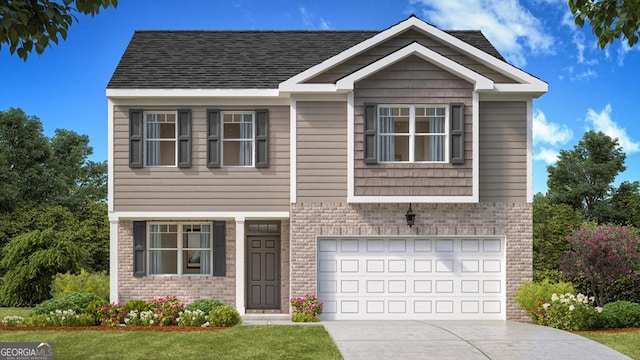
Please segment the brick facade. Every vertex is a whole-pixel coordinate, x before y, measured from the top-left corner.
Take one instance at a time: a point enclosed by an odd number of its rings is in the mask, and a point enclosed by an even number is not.
[[[525,314],[515,303],[514,292],[525,279],[532,279],[532,205],[527,203],[431,204],[413,204],[413,211],[418,214],[413,227],[409,228],[403,215],[407,208],[407,204],[348,204],[307,203],[291,205],[291,296],[297,296],[316,292],[316,260],[317,236],[413,236],[417,235],[426,236],[462,236],[489,235],[506,237],[506,275],[507,305],[506,314],[508,320],[529,321]]]

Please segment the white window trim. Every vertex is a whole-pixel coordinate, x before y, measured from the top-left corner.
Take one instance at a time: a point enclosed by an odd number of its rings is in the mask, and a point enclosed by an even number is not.
[[[173,168],[177,167],[178,159],[178,111],[154,110],[150,110],[148,111],[143,111],[143,161],[144,167],[155,168]],[[147,114],[157,114],[174,115],[175,119],[175,132],[173,141],[175,145],[174,156],[174,165],[149,165],[147,162],[147,120]],[[153,141],[164,141],[168,142],[171,140],[165,139],[153,139]]]
[[[255,167],[255,156],[256,146],[255,142],[256,120],[256,111],[244,111],[238,110],[236,111],[221,111],[220,114],[220,139],[221,143],[220,150],[220,159],[221,167],[232,168],[251,168]],[[224,148],[225,142],[237,142],[248,141],[243,139],[224,139],[224,114],[230,114],[234,115],[238,114],[242,115],[247,114],[252,114],[252,131],[250,140],[252,145],[251,148],[251,165],[228,165],[224,164]]]
[[[377,107],[376,118],[377,158],[379,163],[417,163],[421,164],[423,163],[430,164],[428,163],[440,164],[449,162],[449,138],[450,134],[449,127],[449,107],[445,104],[379,104]],[[444,115],[445,121],[445,128],[444,137],[445,135],[444,148],[445,155],[443,161],[415,161],[415,139],[416,135],[422,136],[426,135],[431,136],[437,135],[441,136],[443,134],[435,134],[421,133],[417,134],[415,131],[415,111],[416,107],[425,108],[442,108],[446,111]],[[381,148],[380,143],[382,134],[379,129],[381,128],[380,123],[380,108],[406,108],[409,108],[409,134],[396,134],[384,133],[384,136],[392,135],[393,136],[409,136],[409,161],[382,161],[380,152]]]
[[[146,237],[146,272],[148,276],[163,277],[208,276],[212,276],[213,268],[213,224],[209,222],[183,222],[161,221],[155,221],[153,222],[147,222]],[[151,225],[177,225],[177,233],[178,235],[176,253],[178,274],[152,274],[150,270],[150,256],[152,248],[150,247],[151,233]],[[183,273],[183,251],[186,251],[183,245],[183,227],[186,225],[204,225],[209,226],[209,238],[211,247],[209,253],[211,267],[211,271],[207,274],[193,273],[187,274]],[[174,248],[153,248],[153,250],[169,250],[174,251]],[[203,250],[200,248],[196,248],[193,250]]]

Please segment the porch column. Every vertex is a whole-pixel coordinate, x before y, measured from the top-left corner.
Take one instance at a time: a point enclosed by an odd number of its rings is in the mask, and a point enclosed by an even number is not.
[[[119,302],[118,295],[118,251],[118,237],[119,221],[110,219],[110,260],[109,270],[110,288],[110,303]]]
[[[245,263],[244,265],[245,257],[245,240],[244,242],[245,234],[245,217],[241,216],[235,217],[236,233],[236,309],[242,317],[245,313]]]

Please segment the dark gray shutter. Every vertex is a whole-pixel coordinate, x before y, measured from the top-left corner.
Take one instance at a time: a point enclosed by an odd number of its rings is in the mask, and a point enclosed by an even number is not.
[[[191,130],[191,111],[188,109],[178,110],[178,168],[190,168],[191,166],[192,153]]]
[[[255,155],[255,168],[265,168],[269,167],[269,146],[268,135],[269,131],[268,122],[268,110],[256,110],[256,120],[255,143],[256,148]]]
[[[214,221],[213,224],[213,276],[225,276],[226,270],[226,221]]]
[[[377,114],[377,108],[375,104],[364,104],[363,109],[364,127],[363,132],[364,152],[363,157],[364,163],[371,164],[377,163]]]
[[[130,157],[129,166],[131,168],[143,168],[143,111],[136,109],[129,110],[129,153]]]
[[[146,276],[146,266],[145,262],[146,254],[146,221],[133,221],[133,275],[137,277]]]
[[[451,104],[450,109],[450,131],[450,164],[464,164],[465,160],[464,128],[465,128],[464,104]]]
[[[212,168],[219,168],[221,165],[220,153],[221,155],[221,146],[220,133],[221,129],[220,110],[207,110],[207,167]]]

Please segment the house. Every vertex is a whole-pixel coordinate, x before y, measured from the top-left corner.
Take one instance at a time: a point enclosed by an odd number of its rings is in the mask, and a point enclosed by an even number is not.
[[[111,301],[123,301],[174,294],[184,301],[213,297],[236,307],[240,313],[289,313],[289,298],[314,293],[324,302],[324,319],[525,319],[514,300],[514,291],[532,272],[532,100],[547,92],[547,83],[507,63],[479,31],[443,31],[413,16],[383,31],[136,31],[107,87],[109,130],[109,190]],[[405,215],[410,210],[417,215],[409,227]]]

